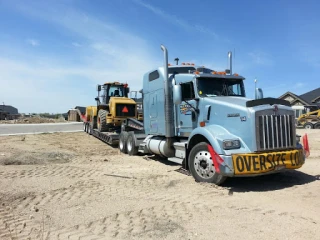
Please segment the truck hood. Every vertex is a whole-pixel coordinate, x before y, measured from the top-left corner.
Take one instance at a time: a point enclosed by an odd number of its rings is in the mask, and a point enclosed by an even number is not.
[[[240,97],[208,97],[200,100],[200,113],[205,113],[205,106],[209,105],[211,106],[210,119],[206,126],[218,125],[223,128],[226,135],[230,134],[241,140],[249,149],[253,150],[254,146],[252,145],[255,134],[254,132],[255,128],[253,127],[255,119],[254,116],[254,108],[250,108],[246,107],[246,103],[252,99]],[[221,131],[220,134],[224,134]]]
[[[240,97],[234,97],[230,96],[228,97],[215,97],[205,98],[205,101],[211,102],[214,104],[229,106],[231,106],[235,108],[243,109],[244,107],[246,110],[246,105],[247,101],[253,100],[252,99]]]

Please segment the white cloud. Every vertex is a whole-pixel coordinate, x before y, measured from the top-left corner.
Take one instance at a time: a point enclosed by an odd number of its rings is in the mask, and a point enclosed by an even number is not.
[[[294,44],[295,49],[297,49],[297,53],[300,55],[299,58],[301,60],[306,63],[310,66],[317,69],[320,67],[320,51],[317,45],[318,44],[316,39],[312,39],[316,42],[314,43],[309,40],[308,41],[304,41],[304,43]]]
[[[34,46],[34,47],[39,45],[39,41],[34,39],[27,39],[26,42],[31,45]]]
[[[270,55],[262,51],[253,51],[248,53],[249,56],[252,60],[254,64],[261,65],[272,65],[273,63],[272,59]]]
[[[294,84],[294,88],[300,88],[306,85],[306,83],[300,82],[296,82],[298,83]]]
[[[135,3],[147,9],[171,23],[176,25],[186,30],[187,31],[197,31],[203,33],[208,34],[218,39],[219,37],[215,32],[208,28],[204,26],[197,24],[192,24],[174,15],[165,12],[159,8],[152,5],[144,2],[140,0],[133,0]]]
[[[77,42],[73,42],[72,45],[75,47],[81,47],[82,45],[81,44]]]
[[[65,53],[63,48],[60,52],[44,53],[40,55],[36,53],[32,54],[25,52],[17,46],[11,46],[11,52],[18,51],[20,56],[10,54],[16,58],[0,57],[0,77],[1,81],[0,100],[17,107],[22,112],[64,112],[76,105],[88,105],[95,104],[94,99],[96,94],[95,85],[110,81],[127,82],[132,90],[140,90],[142,86],[142,79],[144,73],[162,64],[162,52],[159,46],[153,47],[159,51],[155,55],[147,42],[119,26],[108,23],[82,12],[72,9],[64,8],[64,15],[56,9],[54,11],[44,7],[31,5],[20,5],[15,7],[25,15],[48,22],[66,31],[78,36],[78,41],[71,44],[76,47],[81,47],[74,57],[64,58]]]

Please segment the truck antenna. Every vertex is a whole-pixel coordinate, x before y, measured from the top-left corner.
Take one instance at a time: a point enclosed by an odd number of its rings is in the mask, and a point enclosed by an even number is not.
[[[174,61],[176,61],[176,65],[178,65],[179,59],[180,58],[175,58]]]

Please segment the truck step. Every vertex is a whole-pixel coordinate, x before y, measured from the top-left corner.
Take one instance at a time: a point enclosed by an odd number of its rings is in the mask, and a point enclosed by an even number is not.
[[[184,150],[185,148],[185,144],[188,142],[175,142],[173,145],[175,149],[180,150]]]
[[[182,164],[183,160],[183,159],[175,157],[170,157],[172,158],[168,158],[169,161],[174,162],[178,164]]]

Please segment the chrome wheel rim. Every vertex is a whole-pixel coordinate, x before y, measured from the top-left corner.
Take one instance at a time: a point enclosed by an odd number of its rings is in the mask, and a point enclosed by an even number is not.
[[[194,167],[196,172],[201,178],[208,179],[212,177],[214,175],[215,171],[215,170],[210,153],[207,151],[199,151],[196,155],[194,161]]]
[[[124,140],[120,138],[119,146],[120,150],[123,150],[124,145],[123,141]]]
[[[130,152],[132,149],[132,143],[133,142],[129,141],[127,143],[127,150]]]

